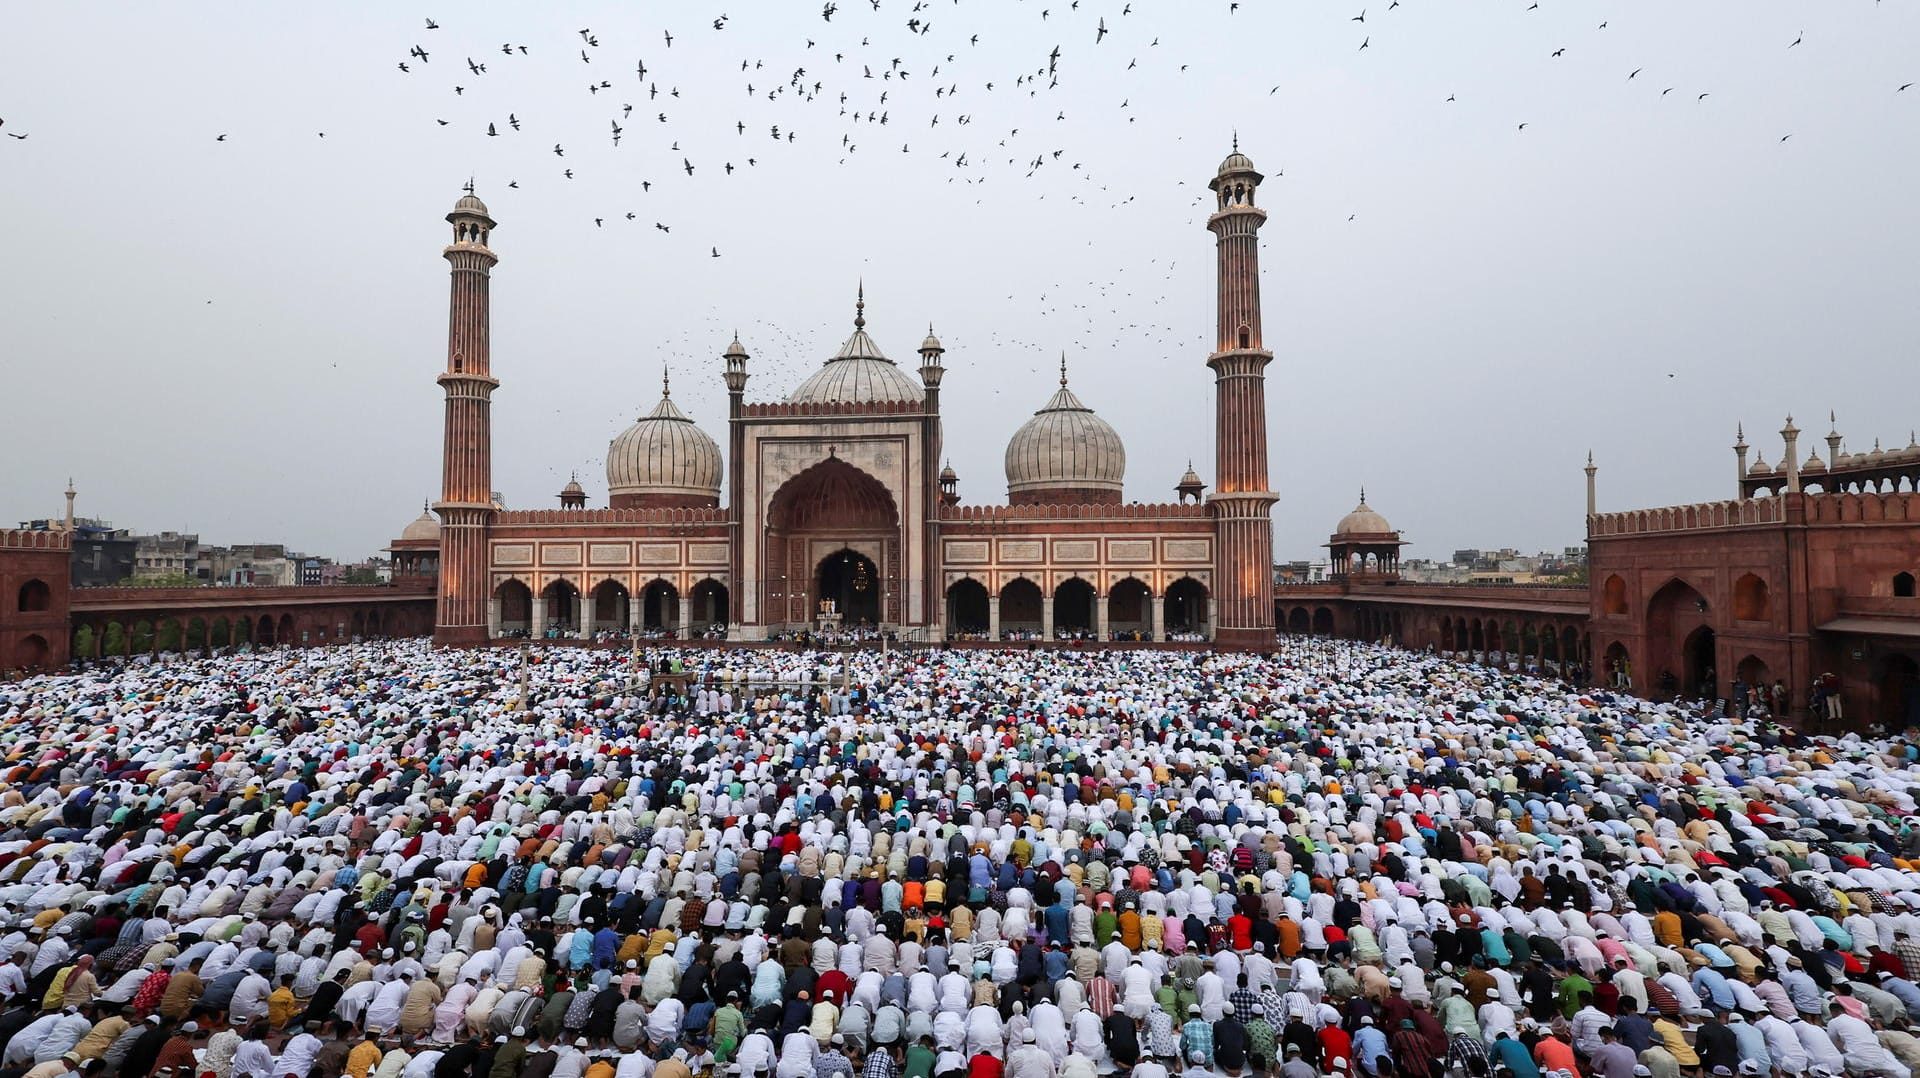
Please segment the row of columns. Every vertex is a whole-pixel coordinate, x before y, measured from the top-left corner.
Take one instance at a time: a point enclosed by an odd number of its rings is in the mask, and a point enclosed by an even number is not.
[[[1151,611],[1151,631],[1154,641],[1163,640],[1165,633],[1165,595],[1148,596],[1148,605]],[[1099,640],[1107,639],[1110,629],[1110,609],[1105,597],[1096,595],[1094,603],[1096,618],[1095,631]],[[1041,602],[1041,635],[1048,640],[1053,638],[1055,627],[1055,599],[1050,596],[1043,596]],[[998,641],[1001,633],[1001,598],[995,594],[988,597],[988,637]],[[1213,600],[1209,595],[1205,600],[1203,623],[1211,626]]]
[[[583,593],[574,592],[571,622],[583,637],[590,637],[594,632],[611,626],[592,619],[593,600]],[[536,639],[544,637],[547,627],[546,621],[547,603],[545,597],[536,597],[531,604],[529,634]],[[630,594],[627,598],[626,632],[638,636],[643,630],[644,599],[637,601]],[[691,637],[693,602],[676,596],[678,609],[677,632],[680,639]],[[489,637],[498,638],[504,634],[501,599],[497,595],[489,600],[488,611]]]

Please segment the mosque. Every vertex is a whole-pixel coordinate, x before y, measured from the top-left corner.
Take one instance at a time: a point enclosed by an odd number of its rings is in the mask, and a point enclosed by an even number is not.
[[[753,357],[737,338],[720,356],[729,400],[723,444],[677,406],[665,381],[656,407],[612,440],[606,458],[609,505],[591,508],[579,483],[570,481],[555,509],[509,510],[493,496],[489,405],[496,388],[489,333],[493,219],[483,201],[468,192],[446,217],[452,227],[450,331],[444,372],[445,430],[442,497],[392,545],[398,575],[437,576],[436,641],[468,645],[505,637],[653,631],[751,641],[803,629],[868,627],[923,641],[1084,634],[1090,639],[1211,640],[1227,646],[1268,647],[1275,636],[1263,371],[1272,359],[1261,337],[1257,234],[1267,215],[1255,202],[1262,176],[1236,146],[1210,181],[1217,205],[1206,224],[1217,244],[1217,347],[1206,359],[1216,384],[1215,486],[1210,495],[1192,468],[1170,482],[1174,500],[1151,504],[1122,502],[1127,455],[1120,435],[1072,391],[1063,362],[1058,388],[1013,436],[1005,451],[1006,504],[961,505],[954,471],[942,466],[942,343],[930,333],[916,348],[917,367],[906,367],[868,333],[862,289],[849,337],[813,374],[776,401],[748,397]]]

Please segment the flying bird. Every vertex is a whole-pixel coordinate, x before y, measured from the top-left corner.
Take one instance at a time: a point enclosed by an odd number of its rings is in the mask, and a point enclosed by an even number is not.
[[[430,18],[425,19],[425,29],[430,30],[435,30],[439,28],[439,24]]]
[[[1802,43],[1804,39],[1804,31],[1801,31],[1794,41],[1787,47],[1790,48],[1795,47]]]
[[[711,257],[716,258],[720,257],[716,247],[711,247]]]
[[[1360,14],[1350,19],[1350,21],[1364,23],[1366,12],[1364,8]]]
[[[1637,76],[1644,68],[1636,68],[1631,72],[1627,78],[1631,80]]]
[[[1369,47],[1370,39],[1370,35],[1364,39],[1358,51],[1364,50]]]
[[[216,142],[223,142],[227,140],[227,134],[223,133],[216,136]]]

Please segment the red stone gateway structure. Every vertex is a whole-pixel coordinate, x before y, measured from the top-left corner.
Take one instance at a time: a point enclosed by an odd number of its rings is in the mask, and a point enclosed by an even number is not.
[[[463,646],[509,637],[584,637],[610,630],[756,641],[806,628],[872,626],[911,640],[1105,639],[1209,641],[1244,648],[1271,647],[1275,637],[1263,370],[1272,358],[1261,341],[1257,240],[1265,215],[1254,203],[1261,176],[1236,147],[1211,180],[1218,206],[1208,223],[1218,248],[1218,347],[1208,360],[1217,386],[1216,487],[1209,498],[1191,467],[1173,486],[1179,502],[1123,503],[1126,456],[1120,436],[1070,389],[1064,355],[1058,389],[1011,439],[1006,452],[1007,505],[962,505],[957,474],[941,465],[943,346],[931,330],[919,346],[917,371],[897,365],[868,331],[864,287],[858,291],[851,336],[822,366],[778,402],[748,401],[750,355],[737,338],[721,354],[729,404],[724,449],[673,402],[667,382],[658,403],[608,445],[608,507],[588,508],[584,490],[570,483],[557,509],[506,510],[491,495],[489,412],[494,389],[488,329],[494,219],[470,191],[452,211],[450,334],[441,384],[446,398],[442,493],[437,503],[437,641]],[[410,576],[426,563],[431,530],[416,520],[391,548]]]

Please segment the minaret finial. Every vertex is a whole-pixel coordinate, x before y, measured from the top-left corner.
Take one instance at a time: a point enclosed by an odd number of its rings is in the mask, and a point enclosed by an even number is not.
[[[1364,485],[1360,486],[1360,503],[1365,506],[1366,503],[1366,497]]]
[[[1062,349],[1060,361],[1059,385],[1064,388],[1068,385],[1067,372],[1067,365],[1065,352]]]
[[[467,195],[471,195],[475,194],[476,187],[474,178],[470,173],[470,177],[463,189]]]
[[[670,398],[670,376],[668,366],[663,363],[662,383],[663,389],[663,399]]]
[[[858,282],[855,325],[857,329],[864,328],[864,283],[863,278]]]
[[[1233,129],[1232,140],[1232,151],[1238,153],[1237,127]]]

